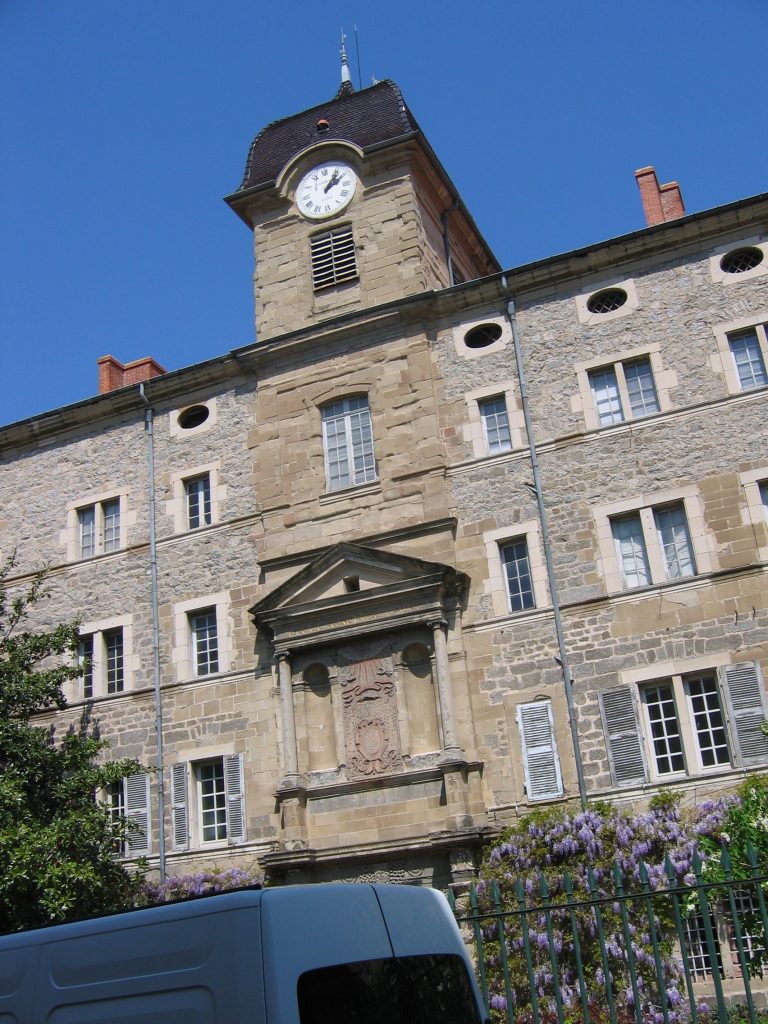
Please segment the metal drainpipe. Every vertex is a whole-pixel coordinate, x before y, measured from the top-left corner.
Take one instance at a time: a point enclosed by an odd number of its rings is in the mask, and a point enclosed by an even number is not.
[[[153,409],[145,394],[144,383],[139,383],[139,393],[145,405],[145,427],[147,438],[147,460],[149,487],[150,572],[151,590],[153,667],[155,711],[155,724],[157,755],[158,805],[158,850],[160,883],[164,884],[166,876],[164,819],[165,800],[164,779],[163,723],[160,680],[160,643],[156,538],[156,497],[155,490]]]
[[[573,684],[563,631],[557,584],[555,578],[552,554],[540,476],[538,459],[531,421],[526,380],[518,329],[514,299],[510,296],[506,275],[502,275],[501,282],[507,295],[506,314],[511,327],[526,431],[530,453],[534,486],[538,507],[548,581],[554,617],[561,669],[563,677],[576,769],[580,800],[582,809],[587,808],[587,795],[573,693]]]

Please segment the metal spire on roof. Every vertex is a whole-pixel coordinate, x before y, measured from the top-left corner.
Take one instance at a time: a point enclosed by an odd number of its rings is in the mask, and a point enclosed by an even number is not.
[[[345,95],[354,91],[354,87],[349,70],[349,66],[345,43],[346,37],[343,28],[341,30],[341,47],[340,51],[341,59],[341,84],[338,95]]]

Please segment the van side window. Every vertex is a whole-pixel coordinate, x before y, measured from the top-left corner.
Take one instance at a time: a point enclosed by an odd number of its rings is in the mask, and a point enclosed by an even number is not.
[[[456,955],[425,955],[407,957],[370,960],[307,971],[299,977],[297,988],[301,1024],[338,1024],[342,1022],[363,1022],[367,1024],[390,1024],[393,1020],[409,1024],[482,1024],[464,959]]]

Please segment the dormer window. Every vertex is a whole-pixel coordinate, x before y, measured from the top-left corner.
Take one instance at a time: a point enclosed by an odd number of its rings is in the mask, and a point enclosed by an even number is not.
[[[315,292],[358,278],[355,248],[351,225],[345,225],[319,234],[313,235],[310,239],[310,251],[313,287]]]

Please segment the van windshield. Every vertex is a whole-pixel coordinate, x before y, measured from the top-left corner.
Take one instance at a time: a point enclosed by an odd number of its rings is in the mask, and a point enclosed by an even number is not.
[[[424,955],[419,956],[362,961],[312,970],[300,976],[298,982],[298,998],[301,1024],[429,1024],[482,1024],[465,961],[457,955]]]

